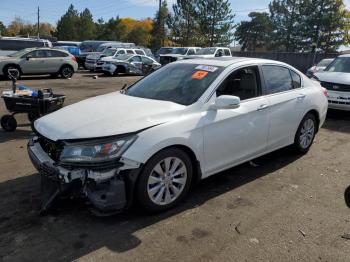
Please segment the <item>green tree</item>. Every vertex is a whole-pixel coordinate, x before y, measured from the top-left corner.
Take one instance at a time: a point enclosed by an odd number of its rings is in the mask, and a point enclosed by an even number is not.
[[[3,22],[0,21],[0,36],[6,36],[7,35],[7,31],[6,27],[3,23]]]
[[[95,24],[93,20],[93,17],[89,9],[86,8],[83,12],[80,13],[79,18],[79,23],[77,28],[79,41],[80,40],[94,39],[95,37]]]
[[[80,18],[77,10],[75,10],[73,5],[70,5],[70,6],[66,12],[60,19],[57,24],[57,36],[59,40],[79,40],[78,28],[80,23],[79,22]]]
[[[269,5],[270,12],[270,16],[275,29],[276,34],[274,39],[272,39],[275,45],[275,49],[283,51],[296,51],[299,43],[302,41],[300,34],[300,25],[305,18],[302,13],[303,7],[303,0],[273,0]]]
[[[192,46],[196,45],[199,41],[198,34],[198,30],[197,15],[196,8],[197,0],[177,0],[173,7],[173,15],[170,16],[168,20],[168,25],[171,30],[171,40],[176,43],[182,46]]]
[[[198,25],[199,34],[203,39],[202,45],[208,46],[221,45],[229,45],[233,39],[233,35],[232,31],[234,26],[234,16],[231,9],[230,2],[227,0],[196,0],[196,13],[195,17],[197,21]]]
[[[334,51],[340,46],[347,43],[347,36],[343,33],[348,26],[349,21],[347,18],[347,11],[343,2],[343,0],[304,0],[303,11],[303,15],[304,19],[302,21],[300,30],[303,41],[300,42],[300,49],[308,50],[316,48],[320,48],[327,52]]]
[[[166,25],[169,15],[169,13],[166,0],[165,0],[163,1],[162,2],[160,12],[159,11],[157,12],[153,21],[153,27],[151,33],[151,39],[152,37],[151,44],[152,48],[157,49],[158,49],[162,46],[164,46],[164,43],[167,36],[167,25]]]
[[[98,32],[97,39],[102,40],[125,41],[127,37],[126,31],[126,27],[125,25],[121,23],[121,21],[119,17],[115,17],[117,18],[112,18],[107,21],[109,22],[104,23],[103,24],[101,19],[100,22],[97,27],[99,31]]]
[[[268,13],[264,12],[263,13],[255,12],[251,12],[249,15],[252,21],[243,21],[237,25],[235,33],[235,38],[239,43],[242,47],[242,50],[254,51],[257,49],[263,49],[268,50],[271,43],[271,39],[273,35],[273,26]]]

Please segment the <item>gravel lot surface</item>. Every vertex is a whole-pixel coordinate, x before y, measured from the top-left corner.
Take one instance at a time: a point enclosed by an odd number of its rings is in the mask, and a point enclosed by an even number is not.
[[[340,236],[350,233],[350,210],[344,205],[343,192],[350,183],[350,112],[330,111],[325,125],[320,131],[310,152],[304,156],[297,156],[287,148],[260,158],[253,162],[259,166],[246,163],[200,182],[192,191],[184,203],[171,211],[155,216],[146,215],[134,208],[126,213],[107,218],[97,218],[91,215],[84,204],[78,201],[62,201],[54,213],[47,216],[39,216],[39,178],[27,155],[26,144],[31,132],[25,115],[17,116],[19,126],[16,132],[6,133],[0,130],[0,261],[185,261],[349,261],[350,241]],[[27,77],[18,82],[31,87],[43,88],[52,87],[54,92],[67,94],[66,105],[94,96],[118,90],[125,84],[133,83],[138,77],[100,77],[93,79],[91,73],[78,73],[71,80],[53,79],[45,77]],[[2,80],[0,84],[0,92],[11,87],[10,83]],[[0,101],[0,115],[6,114],[5,105]]]

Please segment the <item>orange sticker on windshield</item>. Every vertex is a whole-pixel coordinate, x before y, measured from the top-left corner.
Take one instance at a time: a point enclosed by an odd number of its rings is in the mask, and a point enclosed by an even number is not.
[[[200,80],[204,78],[208,73],[209,72],[203,71],[199,71],[195,72],[192,76],[193,79],[197,79]]]

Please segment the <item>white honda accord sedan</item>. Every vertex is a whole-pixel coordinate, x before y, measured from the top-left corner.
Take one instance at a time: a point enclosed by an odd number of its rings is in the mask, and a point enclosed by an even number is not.
[[[228,58],[202,59],[185,60],[170,64],[156,71],[124,90],[88,99],[69,106],[43,117],[35,122],[36,136],[28,142],[29,155],[34,165],[40,172],[42,180],[43,211],[47,210],[57,198],[71,194],[87,198],[97,214],[108,214],[125,210],[135,199],[145,210],[156,211],[163,211],[179,203],[185,196],[193,182],[207,177],[280,148],[292,145],[298,152],[306,153],[312,144],[316,133],[325,121],[328,106],[327,93],[316,81],[310,80],[296,69],[286,64],[275,61],[234,57]]]

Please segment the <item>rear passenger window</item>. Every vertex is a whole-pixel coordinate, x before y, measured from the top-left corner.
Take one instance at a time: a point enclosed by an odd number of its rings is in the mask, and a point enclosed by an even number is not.
[[[266,93],[268,94],[272,94],[286,91],[291,90],[293,89],[291,76],[290,71],[290,70],[284,67],[278,66],[273,66],[265,65],[267,66],[262,66],[262,71],[265,79],[266,89]]]
[[[300,78],[299,74],[295,73],[294,71],[290,70],[290,71],[292,78],[292,82],[293,88],[300,88],[301,86],[301,76]]]
[[[134,51],[132,50],[127,50],[127,54],[134,54]]]
[[[69,54],[62,52],[54,50],[49,50],[48,52],[47,50],[48,56],[49,57],[65,57],[69,56]]]
[[[117,55],[124,54],[126,54],[125,51],[126,50],[119,50],[117,53]]]
[[[228,49],[224,49],[225,56],[231,56],[230,51]]]
[[[140,55],[144,55],[144,52],[141,50],[135,50],[135,53]]]

